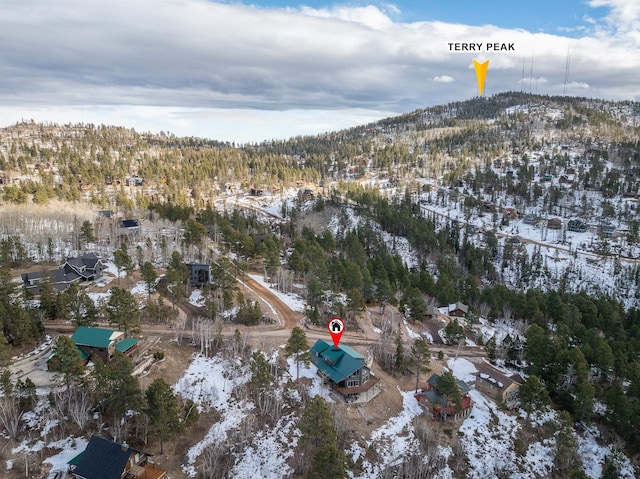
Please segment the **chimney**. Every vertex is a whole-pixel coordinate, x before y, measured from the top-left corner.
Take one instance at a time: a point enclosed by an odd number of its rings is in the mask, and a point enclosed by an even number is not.
[[[127,443],[125,442],[124,441],[121,445],[121,450],[124,452],[128,451],[129,447]]]

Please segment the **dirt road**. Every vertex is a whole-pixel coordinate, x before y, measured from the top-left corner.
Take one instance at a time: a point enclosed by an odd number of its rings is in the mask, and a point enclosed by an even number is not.
[[[266,303],[270,305],[272,310],[275,310],[281,320],[281,324],[279,329],[291,330],[295,327],[300,325],[300,320],[304,317],[303,313],[294,311],[286,304],[282,301],[271,291],[250,277],[248,276],[242,276],[241,281]]]

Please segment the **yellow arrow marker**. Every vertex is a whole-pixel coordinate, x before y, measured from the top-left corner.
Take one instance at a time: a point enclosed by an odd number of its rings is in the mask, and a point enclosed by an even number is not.
[[[483,63],[479,63],[478,61],[474,60],[474,66],[476,74],[479,92],[479,96],[483,96],[485,80],[489,64],[489,59]]]

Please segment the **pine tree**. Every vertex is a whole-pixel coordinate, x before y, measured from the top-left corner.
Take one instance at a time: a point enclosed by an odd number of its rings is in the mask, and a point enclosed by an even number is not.
[[[401,335],[398,333],[396,336],[395,345],[396,343],[396,351],[394,363],[394,368],[396,372],[402,373],[406,368],[406,363],[404,351],[404,347],[402,341]]]
[[[261,351],[255,351],[252,355],[250,360],[251,378],[251,385],[258,391],[264,390],[270,384],[270,366]]]
[[[534,411],[542,409],[550,404],[549,394],[539,377],[535,375],[530,375],[525,381],[519,389],[520,404],[527,414],[527,418]]]
[[[121,247],[114,252],[114,263],[117,269],[118,273],[118,284],[120,284],[120,272],[125,271],[127,275],[127,283],[130,274],[133,270],[135,266],[131,257],[127,251],[124,242]]]
[[[454,402],[459,408],[462,406],[462,399],[459,386],[458,385],[455,378],[451,372],[445,371],[437,380],[437,389],[442,395],[447,397],[448,403]]]
[[[315,395],[304,411],[298,427],[302,434],[300,442],[306,453],[313,457],[311,477],[320,479],[331,478],[340,479],[345,477],[345,459],[344,455],[337,446],[337,436],[329,406],[321,396]]]
[[[145,262],[141,268],[141,273],[142,279],[145,283],[148,295],[147,303],[148,305],[150,301],[150,297],[151,293],[155,290],[155,286],[156,282],[158,276],[153,265],[149,262]]]
[[[93,360],[94,364],[95,396],[98,407],[102,413],[116,421],[123,417],[128,410],[140,411],[142,394],[138,379],[132,376],[133,370],[133,362],[121,352],[116,351],[111,361],[105,364],[99,357],[94,356]]]
[[[60,296],[60,305],[61,311],[65,318],[69,320],[76,326],[91,326],[95,324],[98,312],[93,301],[88,295],[84,289],[77,285],[77,283],[72,283]]]
[[[454,320],[449,322],[444,329],[444,335],[447,343],[457,345],[465,338],[465,335],[463,326],[459,324],[459,323],[456,317]]]
[[[318,449],[314,456],[312,469],[310,479],[342,479],[346,477],[345,459],[345,455],[337,446],[336,442],[328,442]]]
[[[299,380],[299,366],[300,362],[304,362],[305,365],[309,366],[310,358],[309,347],[305,333],[303,329],[299,327],[294,327],[291,332],[291,334],[286,346],[285,351],[286,357],[294,356],[296,364],[296,380]]]
[[[107,304],[107,314],[109,322],[125,332],[125,335],[130,332],[134,333],[140,331],[140,318],[141,314],[134,296],[129,291],[114,286],[111,290],[111,295]]]
[[[416,371],[416,391],[418,391],[420,374],[421,372],[426,373],[430,371],[429,365],[430,363],[430,353],[428,344],[423,338],[417,338],[414,342],[411,348],[410,355],[411,363]]]
[[[78,380],[84,371],[84,365],[82,364],[80,352],[75,343],[70,337],[61,334],[57,339],[53,347],[51,360],[50,358],[48,365],[51,370],[59,372],[63,374],[66,385],[68,388],[73,380]]]
[[[80,242],[81,240],[82,245],[86,245],[86,244],[95,242],[96,240],[94,229],[92,222],[86,219],[82,224],[80,229],[79,238]]]
[[[163,445],[165,440],[173,438],[177,434],[183,431],[184,427],[175,396],[169,385],[163,379],[159,378],[154,380],[145,393],[147,404],[145,411],[148,417],[151,428],[160,441],[160,454],[163,454]]]

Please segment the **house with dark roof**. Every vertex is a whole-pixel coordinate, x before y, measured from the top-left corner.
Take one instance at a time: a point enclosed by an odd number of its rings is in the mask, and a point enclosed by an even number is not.
[[[374,388],[379,380],[371,373],[371,369],[365,364],[365,357],[354,349],[346,345],[341,345],[337,348],[323,340],[319,339],[310,350],[311,360],[318,370],[318,374],[324,379],[325,384],[329,385],[343,396],[347,402],[360,399],[360,395],[365,394],[364,399],[369,400],[380,391]]]
[[[98,256],[93,253],[89,253],[76,258],[69,258],[61,267],[47,271],[43,271],[31,272],[22,274],[23,286],[34,295],[40,295],[40,285],[44,282],[48,280],[56,292],[61,292],[65,290],[73,283],[94,281],[102,277],[103,271],[106,268]]]
[[[433,374],[427,381],[427,385],[414,395],[421,407],[432,414],[433,419],[446,420],[450,418],[457,419],[468,416],[471,409],[471,398],[469,394],[470,388],[466,383],[460,380],[456,380],[462,400],[460,406],[441,392],[438,387],[438,380],[441,375]]]
[[[76,258],[68,258],[64,265],[60,268],[64,269],[67,274],[74,273],[81,277],[83,281],[94,281],[100,278],[105,268],[105,266],[95,253],[89,253]]]
[[[468,305],[460,302],[455,302],[457,303],[450,304],[448,308],[448,315],[452,317],[465,318],[468,311]]]
[[[94,435],[90,439],[84,451],[68,462],[70,472],[77,479],[163,479],[167,473],[153,464],[152,454],[147,453],[130,447],[125,443],[119,444]]]
[[[568,221],[567,225],[567,229],[568,231],[577,232],[586,232],[588,228],[588,227],[587,223],[579,219],[572,219]]]
[[[211,283],[211,268],[209,264],[201,263],[187,263],[187,265],[189,272],[190,285],[196,287],[202,287],[207,285]]]
[[[101,328],[83,326],[79,326],[71,337],[80,351],[83,360],[87,361],[91,360],[94,356],[100,357],[105,364],[111,361],[116,351],[120,352],[131,358],[135,357],[138,353],[138,346],[139,340],[132,338],[126,338],[124,332]]]
[[[496,401],[503,402],[508,409],[513,409],[519,406],[519,388],[523,382],[522,378],[518,375],[514,375],[508,376],[497,369],[488,364],[483,364],[478,367],[478,372],[476,375],[475,388],[489,398]]]

